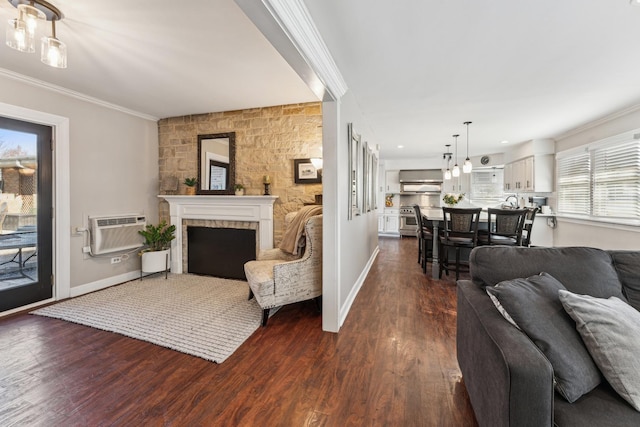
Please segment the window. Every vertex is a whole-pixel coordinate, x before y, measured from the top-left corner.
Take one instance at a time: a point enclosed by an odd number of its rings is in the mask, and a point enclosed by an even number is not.
[[[573,215],[619,222],[640,221],[640,134],[626,133],[579,149],[561,153],[557,155],[558,203],[558,212],[562,214]]]

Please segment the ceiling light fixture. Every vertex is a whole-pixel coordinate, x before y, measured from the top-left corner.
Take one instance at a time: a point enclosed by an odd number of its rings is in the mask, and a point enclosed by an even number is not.
[[[467,155],[465,161],[463,165],[463,172],[466,173],[470,173],[472,170],[472,162],[470,161],[469,154],[469,126],[472,122],[468,121],[463,123],[467,128]]]
[[[65,18],[60,10],[51,4],[44,0],[8,0],[12,5],[18,9],[18,18],[9,20],[9,25],[6,32],[7,38],[6,44],[10,47],[19,51],[29,53],[35,52],[35,34],[39,20],[51,21],[52,25],[52,31],[51,36],[42,37],[41,42],[41,61],[47,65],[58,68],[67,68],[67,61],[66,44],[56,38],[55,22]]]
[[[450,148],[451,144],[446,144],[447,149],[445,153],[443,153],[443,159],[446,160],[446,170],[444,174],[444,179],[446,180],[450,180],[452,176],[452,174],[450,168],[449,169],[451,159],[452,157],[452,153],[450,152]]]
[[[456,135],[453,135],[455,142],[455,156],[456,162],[453,168],[452,172],[452,176],[454,177],[458,177],[460,174],[460,169],[457,162],[458,155],[457,148],[457,139],[459,136],[459,134],[454,134]]]

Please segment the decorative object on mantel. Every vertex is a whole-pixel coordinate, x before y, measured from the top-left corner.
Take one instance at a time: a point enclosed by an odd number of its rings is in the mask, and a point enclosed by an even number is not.
[[[173,195],[177,193],[178,189],[178,184],[179,182],[177,176],[168,176],[163,179],[161,183],[160,189],[162,194]]]
[[[147,248],[140,252],[142,257],[141,274],[142,279],[142,273],[153,273],[165,271],[165,279],[166,273],[169,269],[170,249],[171,242],[175,237],[175,233],[176,229],[175,225],[168,226],[164,220],[156,226],[147,223],[145,229],[137,232],[144,237]]]
[[[183,181],[186,187],[186,194],[189,195],[195,195],[196,193],[196,187],[198,183],[197,178],[195,177],[189,177],[191,178],[187,178]]]
[[[264,195],[271,195],[270,185],[271,183],[271,179],[269,175],[265,175],[263,178],[264,190]]]
[[[314,165],[311,159],[308,158],[304,159],[294,159],[294,182],[297,184],[314,184],[322,182],[321,170],[317,169]]]
[[[235,193],[236,196],[243,196],[245,190],[243,185],[238,183],[234,185]]]
[[[10,4],[17,8],[19,12],[18,17],[9,21],[9,26],[7,29],[6,45],[21,52],[30,53],[35,52],[35,35],[37,24],[39,20],[51,21],[52,27],[52,35],[49,37],[42,37],[41,42],[41,62],[52,67],[59,68],[67,68],[67,51],[66,44],[56,38],[56,33],[55,22],[63,19],[64,15],[59,9],[46,1],[40,0],[8,0]]]
[[[443,196],[443,200],[447,206],[452,207],[456,206],[463,199],[465,195],[464,193],[447,193]]]

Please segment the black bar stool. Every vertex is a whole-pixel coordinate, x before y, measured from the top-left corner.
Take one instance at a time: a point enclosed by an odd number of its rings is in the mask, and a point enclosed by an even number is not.
[[[451,208],[443,207],[443,233],[439,240],[441,249],[442,258],[440,265],[439,278],[444,270],[448,275],[453,266],[456,273],[456,280],[458,280],[461,265],[460,254],[462,248],[467,248],[471,249],[477,245],[479,217],[481,210],[480,208],[469,209],[465,208]],[[453,265],[449,259],[449,251],[452,247],[455,251],[455,262]]]

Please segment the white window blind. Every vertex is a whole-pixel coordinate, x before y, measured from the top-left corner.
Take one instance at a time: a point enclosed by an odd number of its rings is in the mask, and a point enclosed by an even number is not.
[[[631,141],[626,143],[618,144],[614,146],[593,150],[593,215],[600,217],[629,218],[636,219],[640,218],[640,141]]]
[[[558,212],[560,213],[609,219],[640,220],[640,141],[631,137],[614,142],[616,143],[596,144],[582,151],[563,155],[557,157],[558,201]]]
[[[567,157],[557,159],[558,177],[558,212],[562,213],[588,215],[590,212],[590,156],[588,152],[586,152]]]

